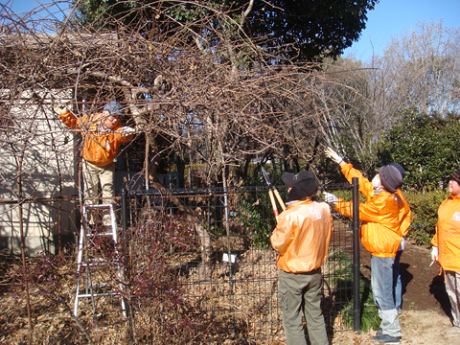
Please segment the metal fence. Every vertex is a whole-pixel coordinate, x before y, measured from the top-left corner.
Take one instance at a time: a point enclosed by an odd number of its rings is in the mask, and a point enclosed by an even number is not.
[[[180,239],[181,234],[172,236],[165,232],[158,237],[158,241],[165,241],[164,246],[168,250],[167,258],[169,267],[177,273],[183,295],[190,305],[201,309],[203,317],[210,318],[225,331],[234,336],[239,334],[251,343],[263,343],[271,341],[283,334],[282,315],[278,303],[278,269],[276,264],[277,254],[270,246],[269,238],[276,225],[266,187],[237,187],[231,188],[216,188],[134,191],[122,192],[122,220],[127,242],[132,241],[135,229],[150,224],[158,229],[166,223],[173,224],[172,228],[183,227],[188,233],[186,240]],[[334,230],[327,262],[323,266],[323,299],[322,304],[327,325],[330,333],[353,327],[359,329],[358,301],[353,299],[354,275],[359,274],[359,264],[354,261],[358,247],[354,241],[358,224],[333,212],[334,218]],[[324,186],[328,191],[349,200],[355,195],[352,184]],[[284,186],[278,188],[284,197],[286,192]]]

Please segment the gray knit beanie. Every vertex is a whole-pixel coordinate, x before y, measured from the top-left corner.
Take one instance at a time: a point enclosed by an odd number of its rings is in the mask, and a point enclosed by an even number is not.
[[[109,112],[110,115],[122,115],[123,113],[122,105],[115,101],[110,101],[104,106],[103,110]]]
[[[403,180],[406,174],[406,171],[405,170],[400,164],[396,162],[393,162],[388,165],[395,167],[395,168],[401,173]]]
[[[401,186],[403,177],[402,176],[398,169],[393,166],[387,165],[382,167],[379,170],[379,174],[382,185],[390,192],[392,193],[396,192],[399,187]]]

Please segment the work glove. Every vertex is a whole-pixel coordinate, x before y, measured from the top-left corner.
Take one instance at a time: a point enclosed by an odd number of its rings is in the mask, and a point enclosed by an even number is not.
[[[439,250],[438,252],[438,247],[434,246],[432,246],[431,255],[431,259],[432,261],[436,261],[438,260]]]
[[[67,107],[63,104],[60,104],[55,107],[55,109],[56,113],[61,114],[67,113],[68,111]]]
[[[326,156],[332,160],[336,163],[339,164],[343,161],[342,157],[339,156],[331,147],[327,147],[325,151]]]
[[[323,193],[325,200],[326,203],[330,203],[334,204],[338,201],[338,197],[331,193],[323,192]]]
[[[137,131],[133,128],[128,126],[125,126],[121,128],[121,130],[122,134],[126,136],[129,135],[133,134]]]

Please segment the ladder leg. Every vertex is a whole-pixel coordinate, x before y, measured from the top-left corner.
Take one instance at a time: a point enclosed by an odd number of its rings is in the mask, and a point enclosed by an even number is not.
[[[80,230],[80,234],[78,250],[77,259],[77,274],[76,293],[74,309],[74,314],[77,318],[78,316],[78,311],[79,295],[81,274],[82,256],[84,240],[84,234],[85,236],[83,225],[82,225]]]
[[[80,298],[85,297],[90,297],[92,303],[94,319],[96,321],[96,312],[95,297],[109,295],[120,295],[121,299],[121,305],[124,317],[127,317],[127,313],[126,302],[123,296],[123,277],[119,257],[117,234],[117,224],[113,204],[108,204],[106,205],[87,205],[83,206],[83,210],[82,225],[80,233],[77,262],[78,262],[77,270],[78,278],[77,277],[75,304],[74,312],[76,316],[78,312],[78,303]],[[88,258],[88,251],[89,241],[85,238],[94,236],[110,236],[113,243],[115,256],[115,262],[111,263],[116,265],[119,291],[105,293],[95,293],[93,287],[91,275],[91,267],[95,267],[100,264],[105,265],[107,264],[92,257]],[[105,229],[105,232],[89,233],[87,225],[87,208],[92,209],[109,209],[111,222],[110,229]],[[80,293],[81,288],[82,266],[85,266],[85,294]]]
[[[126,307],[125,302],[125,300],[122,294],[124,289],[123,288],[122,280],[123,278],[120,264],[119,259],[118,245],[117,234],[117,225],[115,213],[113,207],[113,205],[110,205],[110,212],[112,228],[112,233],[115,250],[117,270],[117,274],[119,281],[119,289],[121,293],[121,304],[122,310],[124,317],[127,317]]]

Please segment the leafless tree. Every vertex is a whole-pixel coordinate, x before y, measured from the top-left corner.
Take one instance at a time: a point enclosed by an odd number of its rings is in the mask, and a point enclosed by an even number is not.
[[[2,105],[0,112],[0,142],[2,146],[1,179],[2,199],[20,211],[18,217],[22,220],[26,203],[32,200],[57,198],[59,210],[71,189],[79,184],[74,179],[72,136],[62,124],[52,109],[63,102],[78,116],[99,111],[108,100],[115,99],[125,107],[125,122],[137,128],[134,142],[145,141],[143,170],[137,175],[145,177],[145,187],[163,188],[156,179],[157,168],[174,156],[185,162],[202,164],[201,183],[207,187],[221,182],[224,186],[240,183],[237,176],[247,174],[248,163],[255,158],[269,157],[279,162],[304,162],[309,165],[320,152],[319,145],[323,134],[318,126],[323,110],[319,105],[331,96],[320,89],[338,83],[315,64],[277,64],[270,52],[262,50],[256,42],[241,30],[241,23],[222,11],[210,11],[207,17],[179,26],[174,18],[170,18],[172,30],[156,30],[146,33],[143,21],[134,26],[80,25],[72,20],[73,8],[60,20],[48,4],[34,10],[34,14],[41,13],[40,21],[32,14],[18,16],[3,9],[3,23],[0,38],[0,98]],[[209,235],[201,224],[200,215],[189,214],[188,219],[202,239],[204,250],[210,246]],[[19,225],[23,256],[26,250],[27,225]],[[327,104],[336,110],[338,106],[333,99]],[[206,6],[206,1],[197,1],[195,6]],[[249,3],[244,15],[252,9]],[[210,258],[204,257],[202,262],[207,263]]]
[[[378,114],[386,121],[383,127],[387,128],[397,121],[399,112],[411,108],[416,108],[421,112],[443,116],[450,112],[458,113],[460,109],[460,94],[458,90],[459,75],[460,41],[460,31],[456,28],[445,28],[442,22],[436,23],[419,22],[415,30],[394,38],[385,51],[382,57],[375,60],[372,66],[375,68],[371,79],[372,101],[374,112]]]
[[[269,151],[281,159],[297,158],[311,160],[313,151],[308,149],[316,139],[314,124],[318,114],[311,105],[311,100],[319,96],[309,79],[314,73],[315,79],[327,83],[327,77],[315,71],[311,65],[276,67],[270,62],[271,57],[261,50],[239,29],[239,25],[224,13],[215,12],[214,17],[176,29],[173,33],[157,33],[155,39],[139,33],[140,27],[128,28],[120,27],[117,32],[78,27],[73,29],[71,21],[60,24],[61,30],[55,34],[36,33],[32,29],[23,33],[15,26],[8,27],[9,34],[2,36],[2,86],[10,91],[3,104],[14,105],[23,91],[40,89],[53,90],[72,90],[70,99],[56,99],[54,103],[67,101],[76,115],[98,110],[106,100],[114,98],[123,103],[130,123],[135,123],[139,135],[145,135],[150,149],[146,154],[149,180],[155,183],[155,170],[159,162],[173,152],[206,164],[203,176],[206,185],[218,180],[224,166],[240,163]],[[190,38],[196,37],[196,32],[206,32],[207,37],[195,40],[196,44],[190,44]],[[218,40],[218,45],[206,45],[206,40]],[[216,30],[214,22],[226,23]]]
[[[315,86],[321,96],[316,98],[320,105],[320,130],[327,143],[337,148],[345,155],[352,154],[365,170],[371,171],[376,164],[378,144],[382,134],[401,120],[401,114],[406,110],[414,108],[421,112],[435,116],[446,116],[449,112],[458,114],[460,105],[460,94],[458,90],[460,49],[460,30],[447,28],[440,23],[419,23],[416,29],[393,39],[382,56],[374,56],[370,62],[363,63],[349,59],[339,59],[335,61],[327,61],[323,66],[323,70],[329,74],[326,85],[316,81]]]

